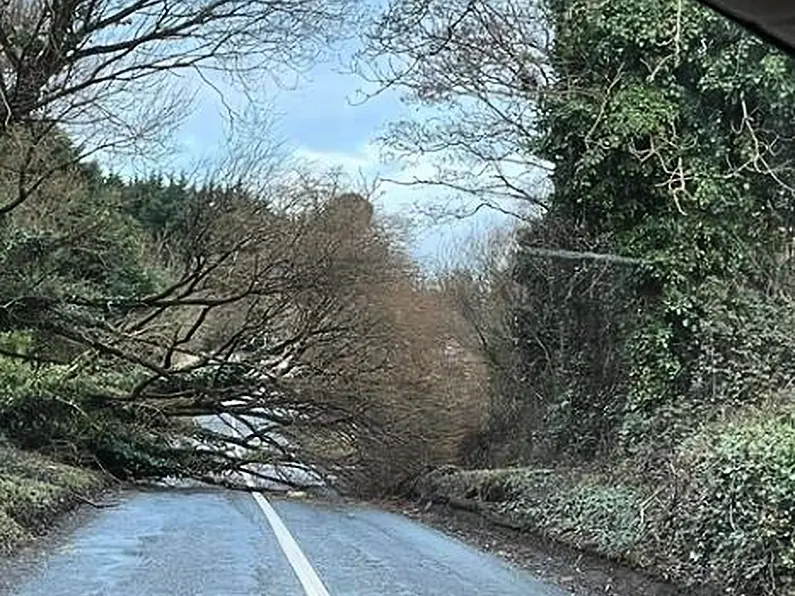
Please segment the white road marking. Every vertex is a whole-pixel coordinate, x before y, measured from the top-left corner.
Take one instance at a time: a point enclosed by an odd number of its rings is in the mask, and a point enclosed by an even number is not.
[[[263,495],[259,492],[252,492],[252,496],[264,514],[284,554],[291,566],[303,588],[306,596],[330,596],[329,592],[294,538],[275,510]],[[248,486],[253,488],[255,485],[251,477],[245,475],[245,481]],[[233,420],[233,428],[242,436],[237,420]],[[236,445],[235,450],[241,456],[244,452],[244,448]]]
[[[300,548],[296,541],[274,509],[261,493],[254,492],[253,497],[265,515],[286,557],[297,576],[307,596],[329,596],[329,592]]]

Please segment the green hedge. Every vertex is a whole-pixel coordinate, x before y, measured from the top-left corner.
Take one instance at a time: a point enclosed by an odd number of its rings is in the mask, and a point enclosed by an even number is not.
[[[574,547],[623,561],[683,585],[710,585],[737,596],[795,596],[795,415],[790,408],[780,407],[747,411],[729,420],[713,423],[681,444],[655,477],[640,475],[630,461],[599,469],[534,470],[526,468],[466,471],[447,469],[429,475],[418,484],[420,494],[477,500],[490,512],[499,514],[526,528]]]

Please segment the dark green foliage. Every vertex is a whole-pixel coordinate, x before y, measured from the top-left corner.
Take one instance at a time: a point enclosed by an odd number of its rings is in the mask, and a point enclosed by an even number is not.
[[[54,274],[64,278],[80,280],[84,285],[95,286],[101,295],[126,297],[143,295],[155,291],[158,275],[153,263],[147,261],[149,254],[140,226],[123,212],[120,198],[109,193],[99,190],[74,203],[63,215],[62,225],[65,229],[60,234],[43,232],[37,242],[49,244],[44,250],[50,262],[46,264]]]
[[[111,398],[123,394],[136,379],[134,371],[124,372],[97,362],[95,366],[36,363],[33,353],[34,341],[30,334],[0,334],[0,350],[17,356],[0,356],[0,427],[3,436],[22,448],[46,452],[63,459],[90,465],[98,463],[106,470],[120,477],[153,476],[157,466],[148,453],[149,449],[163,442],[153,432],[157,427],[168,428],[169,422],[146,408],[132,406],[122,407]]]
[[[136,179],[120,186],[120,190],[125,212],[133,217],[152,235],[159,238],[165,238],[177,234],[185,234],[189,228],[191,215],[195,208],[195,203],[199,198],[199,191],[189,183],[185,177],[165,180],[162,175],[154,175],[145,179]],[[107,183],[114,184],[112,177]]]
[[[790,407],[774,407],[738,416],[728,422],[710,426],[679,448],[678,468],[690,480],[683,488],[680,503],[664,535],[678,551],[680,560],[689,560],[701,580],[717,580],[732,587],[732,594],[790,594],[795,587],[795,544],[792,525],[795,513],[795,418]]]
[[[205,249],[205,233],[214,213],[221,213],[241,204],[265,204],[240,184],[222,185],[211,183],[200,186],[191,183],[186,176],[167,178],[160,174],[141,179],[135,179],[126,183],[113,176],[106,177],[105,186],[118,190],[122,210],[136,221],[158,246],[180,257],[199,254]]]
[[[551,58],[558,82],[541,96],[536,152],[555,164],[549,214],[520,236],[515,279],[527,289],[518,310],[516,334],[526,368],[524,399],[539,402],[532,408],[541,423],[535,434],[558,445],[548,453],[566,452],[588,456],[618,447],[631,452],[670,446],[718,406],[754,401],[792,378],[785,356],[793,347],[791,327],[776,333],[780,309],[788,307],[791,261],[788,246],[792,233],[795,174],[791,138],[795,132],[795,73],[791,60],[692,2],[620,0],[594,10],[589,2],[550,2],[550,20],[556,36]],[[635,257],[649,264],[605,266],[580,262],[552,262],[532,254],[532,247],[543,245]]]
[[[145,461],[147,449],[160,441],[152,429],[169,426],[144,408],[119,405],[114,399],[130,391],[142,372],[66,339],[70,334],[85,335],[92,327],[118,324],[127,311],[116,304],[133,302],[158,291],[168,281],[168,273],[160,261],[144,225],[124,209],[124,183],[115,178],[104,179],[97,164],[77,161],[68,137],[56,133],[50,142],[49,171],[44,184],[14,211],[4,217],[0,231],[0,434],[20,447],[47,452],[59,458],[88,465],[98,464],[120,476],[130,476],[157,468],[157,463],[132,461],[137,457]],[[15,188],[1,187],[0,192],[12,194]],[[15,155],[11,150],[3,159],[13,160]]]

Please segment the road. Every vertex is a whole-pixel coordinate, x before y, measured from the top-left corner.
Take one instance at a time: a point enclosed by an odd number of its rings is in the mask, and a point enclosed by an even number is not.
[[[191,491],[146,491],[126,493],[118,505],[99,511],[79,528],[57,539],[51,547],[0,575],[0,594],[18,596],[260,596],[564,596],[564,592],[545,584],[489,555],[406,518],[370,507],[327,504],[308,501],[254,499],[251,494],[217,490]]]

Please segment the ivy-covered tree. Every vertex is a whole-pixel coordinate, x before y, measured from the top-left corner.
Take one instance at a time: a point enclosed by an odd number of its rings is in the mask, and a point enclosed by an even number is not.
[[[713,352],[731,348],[729,338],[713,334],[715,308],[721,308],[721,316],[742,317],[773,287],[781,287],[780,268],[792,234],[795,185],[792,138],[795,131],[795,72],[790,59],[712,12],[688,0],[618,1],[596,7],[592,1],[549,1],[548,12],[555,35],[549,58],[557,81],[541,96],[537,153],[555,164],[549,217],[565,222],[574,235],[607,239],[613,252],[640,258],[649,264],[637,268],[633,282],[637,297],[645,299],[640,320],[625,349],[631,361],[629,392],[622,413],[624,438],[633,444],[654,428],[655,418],[666,425],[687,419],[682,408],[691,408],[696,395],[704,399],[703,358],[710,349],[713,359],[726,357]],[[722,385],[721,371],[712,371],[712,384]],[[733,306],[725,301],[733,294]]]
[[[633,447],[649,436],[675,437],[677,428],[703,419],[719,401],[744,402],[773,388],[790,369],[776,366],[787,350],[773,318],[758,313],[782,311],[790,264],[788,250],[793,227],[795,79],[790,59],[694,0],[619,0],[607,3],[590,0],[451,0],[393,0],[369,34],[360,69],[383,85],[404,90],[407,99],[421,107],[410,120],[396,123],[386,135],[386,145],[399,153],[416,153],[429,160],[442,155],[440,170],[425,183],[475,195],[482,204],[506,211],[505,196],[525,201],[525,227],[519,234],[514,273],[523,289],[515,306],[515,341],[525,368],[521,381],[528,412],[548,412],[526,419],[527,433],[538,435],[554,454],[562,450],[592,455],[620,444]],[[538,189],[539,168],[547,169],[549,186]],[[743,344],[742,359],[731,352]],[[765,349],[747,347],[760,340]]]

